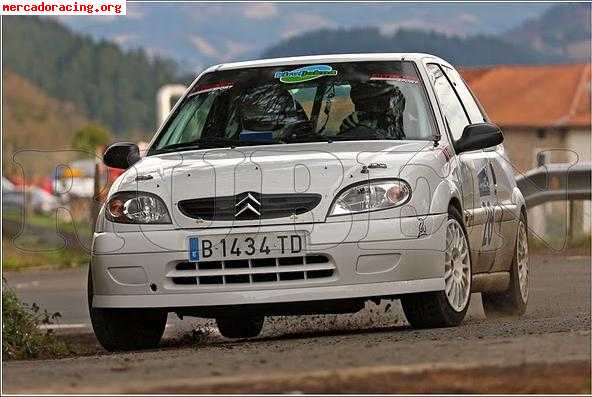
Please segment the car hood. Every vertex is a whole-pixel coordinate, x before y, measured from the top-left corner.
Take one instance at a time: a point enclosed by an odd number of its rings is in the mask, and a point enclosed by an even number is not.
[[[349,185],[373,179],[388,178],[417,179],[417,164],[426,165],[430,168],[438,167],[439,151],[433,150],[433,142],[421,141],[360,141],[346,142],[291,144],[179,152],[146,157],[118,178],[110,193],[117,191],[146,191],[159,195],[167,203],[175,228],[230,227],[293,223],[312,223],[325,221],[336,194]],[[224,219],[220,220],[189,216],[179,207],[187,200],[223,198],[235,198],[237,203],[250,191],[259,202],[261,195],[283,195],[294,197],[305,195],[318,195],[318,204],[311,210],[297,215],[286,213],[279,216],[263,219]],[[416,195],[409,204],[418,206]]]

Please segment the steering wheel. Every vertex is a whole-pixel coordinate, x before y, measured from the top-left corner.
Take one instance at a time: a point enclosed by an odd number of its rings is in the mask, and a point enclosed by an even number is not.
[[[283,127],[280,135],[280,139],[285,142],[304,142],[312,140],[318,140],[321,136],[314,131],[314,127],[311,121],[298,121],[291,123],[287,124]]]
[[[341,139],[346,140],[350,139],[363,140],[378,140],[385,139],[386,134],[380,129],[371,128],[364,125],[356,125],[344,130],[343,130],[338,134],[334,137],[338,140]]]

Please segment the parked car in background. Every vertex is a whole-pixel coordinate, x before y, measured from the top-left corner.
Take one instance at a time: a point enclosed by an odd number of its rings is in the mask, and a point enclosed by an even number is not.
[[[56,211],[59,206],[59,202],[57,198],[53,195],[45,190],[39,187],[35,186],[30,186],[25,189],[27,200],[29,200],[28,205],[30,205],[30,209],[35,213],[46,214],[50,214]]]
[[[14,184],[4,177],[2,177],[2,205],[3,211],[10,212],[22,212],[24,207],[24,200],[23,189],[15,186]]]
[[[20,211],[29,210],[35,213],[44,214],[49,214],[53,212],[59,207],[60,203],[56,197],[42,188],[37,186],[16,186],[3,176],[2,181],[2,190],[3,210],[8,211]]]
[[[357,312],[367,300],[400,299],[408,321],[416,328],[456,326],[464,319],[472,292],[482,292],[485,314],[523,314],[528,300],[528,256],[526,206],[504,154],[502,131],[490,121],[455,69],[446,61],[428,54],[362,54],[300,57],[225,64],[209,68],[197,78],[155,136],[145,157],[140,157],[137,144],[116,143],[104,153],[105,165],[126,170],[114,183],[97,219],[88,283],[88,300],[94,333],[108,351],[156,347],[164,331],[168,312],[215,319],[222,336],[233,338],[254,337],[261,331],[265,316]]]

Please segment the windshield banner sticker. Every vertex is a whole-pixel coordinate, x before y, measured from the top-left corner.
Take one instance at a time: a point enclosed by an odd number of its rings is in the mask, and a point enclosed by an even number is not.
[[[193,95],[207,92],[215,90],[221,90],[225,89],[232,88],[233,84],[231,81],[221,81],[216,83],[197,85],[193,94]]]
[[[338,72],[328,65],[312,65],[289,71],[279,71],[274,74],[274,77],[284,83],[298,83],[312,80],[320,77],[327,76],[336,76]]]
[[[412,83],[418,83],[419,81],[413,76],[404,75],[397,73],[374,73],[369,76],[369,80],[388,81],[392,81],[392,80],[401,82]]]

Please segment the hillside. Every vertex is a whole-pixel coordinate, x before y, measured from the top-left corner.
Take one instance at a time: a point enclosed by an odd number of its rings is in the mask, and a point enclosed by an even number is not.
[[[22,77],[5,69],[2,76],[3,140],[3,153],[2,162],[4,175],[10,175],[17,171],[17,165],[13,160],[13,155],[19,150],[33,149],[38,150],[47,149],[51,150],[66,149],[70,148],[70,140],[75,131],[88,123],[86,116],[72,105],[49,97],[41,90]],[[45,153],[37,155],[31,154],[18,156],[18,161],[22,160],[25,172],[37,175],[47,175],[56,164],[55,161],[66,162],[71,155],[62,153],[55,156]]]
[[[116,42],[125,49],[143,48],[150,54],[156,54],[176,60],[184,72],[194,72],[212,64],[257,58],[264,49],[276,44],[280,40],[308,31],[324,28],[375,27],[389,34],[401,27],[426,29],[464,37],[479,34],[499,35],[521,24],[525,20],[539,15],[552,5],[548,3],[525,2],[521,3],[486,3],[478,2],[440,3],[420,1],[411,3],[398,2],[284,2],[280,1],[271,3],[245,2],[208,4],[200,3],[162,3],[155,5],[148,2],[128,3],[126,17],[113,19],[56,17],[63,23],[76,31],[91,35],[96,38]]]
[[[540,51],[549,52],[573,60],[588,61],[590,57],[591,17],[591,4],[587,3],[558,4],[550,8],[537,18],[530,19],[504,35],[507,40],[525,45]]]
[[[143,50],[124,52],[115,44],[104,41],[96,41],[84,35],[74,33],[67,28],[49,18],[4,16],[3,21],[3,66],[25,77],[41,88],[50,96],[73,104],[93,119],[100,121],[119,134],[128,136],[151,131],[155,128],[154,100],[157,89],[163,84],[176,81],[175,65],[168,61],[148,57]]]
[[[502,63],[519,64],[543,63],[557,61],[556,57],[548,55],[520,46],[508,43],[501,39],[491,36],[478,35],[464,38],[453,36],[449,36],[439,33],[408,29],[401,29],[391,35],[382,34],[377,28],[353,28],[351,29],[324,29],[302,34],[283,41],[263,52],[263,57],[276,57],[333,53],[388,52],[425,52],[438,55],[456,65],[469,66],[489,65]]]

